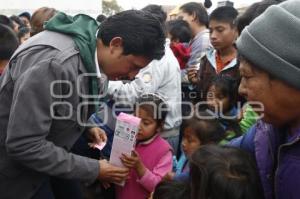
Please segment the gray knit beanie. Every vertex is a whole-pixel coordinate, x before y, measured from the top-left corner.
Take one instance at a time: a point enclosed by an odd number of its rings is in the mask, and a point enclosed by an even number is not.
[[[237,42],[237,46],[239,53],[256,66],[268,72],[277,78],[282,80],[295,88],[300,89],[300,0],[289,0],[278,5],[272,6],[266,10],[263,14],[258,17],[248,26],[243,31]]]

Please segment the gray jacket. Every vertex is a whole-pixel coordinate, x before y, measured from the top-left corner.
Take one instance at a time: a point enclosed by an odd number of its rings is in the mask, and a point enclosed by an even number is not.
[[[86,122],[88,115],[88,107],[84,104],[86,100],[83,95],[88,93],[88,78],[77,78],[82,74],[87,73],[73,41],[70,37],[55,32],[45,31],[30,39],[17,49],[0,81],[0,193],[2,199],[20,198],[24,199],[31,198],[44,181],[50,176],[56,176],[68,179],[78,179],[90,182],[95,180],[99,172],[99,162],[95,160],[73,154],[69,152],[72,146],[84,130],[83,126],[79,125],[78,121]]]

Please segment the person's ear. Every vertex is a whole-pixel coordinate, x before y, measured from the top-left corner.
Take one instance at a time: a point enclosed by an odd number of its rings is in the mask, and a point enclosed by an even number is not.
[[[196,13],[194,11],[192,14],[192,21],[197,21],[198,20],[197,17]]]
[[[115,37],[113,38],[112,38],[111,42],[110,40],[109,46],[112,52],[116,50],[124,49],[123,48],[123,39],[120,37]]]

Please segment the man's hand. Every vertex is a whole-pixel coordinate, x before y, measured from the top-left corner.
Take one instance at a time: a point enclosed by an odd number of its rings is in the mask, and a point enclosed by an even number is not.
[[[114,166],[108,163],[107,160],[100,160],[99,163],[100,167],[100,171],[98,177],[98,178],[100,181],[104,181],[106,184],[111,182],[114,183],[120,183],[128,178],[129,170],[128,168],[122,168]]]
[[[92,143],[89,143],[89,146],[93,148],[95,148],[96,143],[97,144],[101,144],[103,142],[107,143],[107,138],[106,134],[102,129],[97,127],[93,127],[88,130],[88,137]]]
[[[193,84],[197,84],[198,80],[197,76],[198,70],[196,67],[190,67],[192,68],[187,68],[187,73],[189,81]]]

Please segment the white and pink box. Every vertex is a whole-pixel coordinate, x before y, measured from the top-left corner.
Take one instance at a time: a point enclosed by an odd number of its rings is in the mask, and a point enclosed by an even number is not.
[[[121,154],[126,154],[131,155],[132,149],[133,151],[135,146],[136,140],[136,136],[138,132],[139,126],[141,119],[132,115],[130,115],[125,113],[121,113],[117,116],[117,120],[114,135],[111,153],[109,162],[113,165],[121,167],[125,167],[124,166],[119,158],[123,155]],[[126,183],[124,182],[118,185],[123,185]]]

